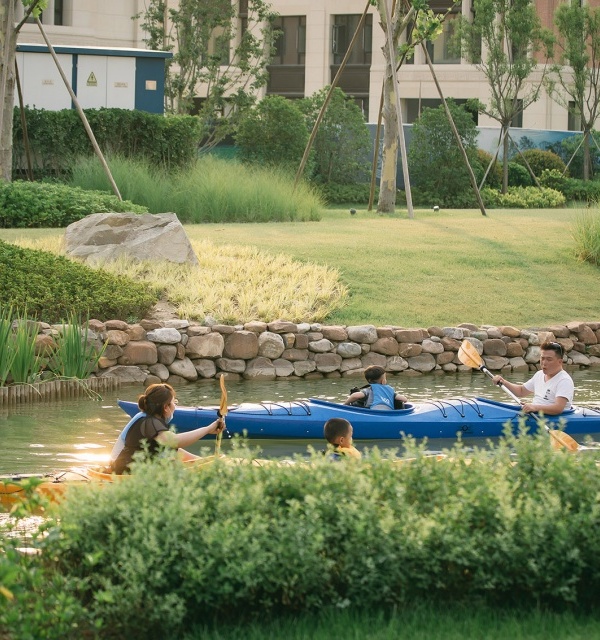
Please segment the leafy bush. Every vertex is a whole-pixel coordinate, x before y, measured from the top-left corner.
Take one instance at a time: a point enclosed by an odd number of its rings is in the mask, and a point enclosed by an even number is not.
[[[600,202],[600,181],[586,181],[579,179],[565,177],[559,171],[555,170],[550,171],[544,170],[540,179],[540,183],[545,186],[555,189],[563,193],[568,201],[580,201],[590,203],[596,203]]]
[[[525,167],[524,157],[527,161],[536,177],[540,177],[544,169],[553,170],[557,170],[562,173],[565,169],[565,163],[558,155],[551,151],[546,151],[539,149],[528,149],[519,154],[515,155],[512,161]]]
[[[276,166],[293,173],[297,170],[303,155],[308,140],[309,134],[304,117],[299,107],[292,101],[282,97],[273,95],[265,97],[254,109],[250,110],[241,119],[236,136],[236,142],[240,149],[239,156],[242,161],[252,163],[270,166]],[[312,169],[308,166],[306,175],[312,175]]]
[[[472,168],[477,180],[478,185],[480,185],[484,175],[493,158],[493,155],[481,149],[477,149],[477,157],[472,163]],[[502,185],[502,165],[496,160],[487,175],[485,184],[489,187],[499,189]]]
[[[537,436],[509,437],[490,452],[466,452],[458,445],[445,460],[437,461],[415,448],[411,464],[394,464],[375,453],[361,463],[335,464],[323,459],[286,466],[216,463],[194,473],[168,459],[137,465],[131,478],[102,487],[75,487],[61,506],[55,531],[48,537],[46,555],[67,581],[77,582],[91,614],[117,637],[172,637],[182,629],[226,615],[230,620],[339,607],[391,609],[414,601],[438,602],[446,607],[475,601],[483,605],[535,607],[542,601],[546,607],[593,607],[600,584],[600,544],[597,496],[600,491],[600,478],[592,456],[572,456],[552,451],[544,431]],[[147,486],[159,486],[167,499],[159,501]]]
[[[143,161],[113,157],[109,159],[112,172],[120,187],[122,195],[147,206],[152,213],[175,212],[182,223],[223,222],[257,222],[303,220],[319,220],[321,213],[322,202],[316,193],[305,182],[300,182],[295,189],[289,175],[275,167],[263,168],[220,159],[206,154],[199,159],[195,165],[177,172],[166,172]],[[84,158],[74,165],[72,183],[87,189],[109,189],[108,179],[97,162]]]
[[[509,162],[508,169],[508,180],[510,186],[518,186],[525,187],[532,186],[533,181],[531,176],[526,167],[515,162]]]
[[[600,211],[591,209],[582,212],[577,216],[573,224],[572,233],[576,246],[576,252],[579,259],[584,260],[596,265],[600,265]]]
[[[412,183],[415,187],[434,196],[435,203],[441,206],[450,206],[455,198],[469,192],[472,188],[466,167],[444,109],[441,106],[435,109],[425,108],[419,120],[414,124],[408,158]],[[471,114],[463,108],[458,106],[452,101],[448,101],[449,108],[471,164],[473,164],[477,154],[476,140],[477,136],[477,129]]]
[[[85,191],[79,188],[58,184],[18,181],[10,183],[0,183],[0,228],[64,227],[93,213],[110,212],[124,212],[145,213],[148,209],[128,201],[120,201],[116,196],[98,191]]]
[[[149,286],[126,278],[113,275],[99,269],[94,269],[47,252],[25,249],[0,241],[0,299],[6,305],[19,309],[27,309],[28,315],[49,322],[59,322],[75,310],[101,320],[116,319],[126,320],[141,319],[158,299],[159,295],[153,292]]]
[[[509,187],[508,192],[504,194],[488,187],[484,187],[481,192],[485,205],[490,207],[509,208],[554,208],[564,206],[566,200],[563,194],[553,189],[545,187],[540,188],[534,187]]]
[[[327,204],[368,204],[370,195],[370,184],[338,184],[331,182],[318,185],[318,191]],[[374,197],[376,202],[378,195],[379,187],[376,187]]]
[[[578,179],[583,179],[583,154],[584,154],[582,142],[583,134],[578,134],[564,138],[558,142],[548,145],[548,149],[554,152],[562,158],[563,162],[569,163],[569,171],[571,176]],[[592,131],[591,134],[594,139],[590,141],[590,151],[592,163],[592,175],[597,175],[600,170],[600,131]],[[576,156],[572,159],[573,153]]]
[[[103,151],[122,155],[126,157],[147,159],[150,163],[168,168],[185,167],[196,159],[198,145],[202,136],[201,124],[197,118],[190,116],[165,116],[137,110],[100,108],[84,110],[99,145]],[[77,157],[94,155],[93,149],[78,113],[72,109],[53,111],[25,108],[25,115],[34,165],[34,177],[69,177],[73,160]],[[19,110],[15,108],[13,122],[13,173],[15,177],[24,177],[26,168],[22,127]]]
[[[340,89],[335,87],[323,118],[319,126],[313,146],[314,152],[314,180],[319,183],[327,183],[348,184],[364,182],[369,179],[372,153],[371,139],[361,109]],[[307,116],[308,129],[312,130],[330,87],[324,89],[301,101],[299,106]]]

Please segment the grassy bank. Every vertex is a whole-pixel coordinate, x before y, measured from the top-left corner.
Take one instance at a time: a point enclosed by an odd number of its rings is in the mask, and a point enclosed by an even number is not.
[[[344,611],[330,612],[317,616],[308,616],[259,624],[248,624],[237,627],[227,627],[219,620],[213,628],[194,629],[182,640],[261,640],[265,638],[293,640],[330,640],[337,637],[346,640],[466,640],[473,639],[498,640],[586,640],[600,636],[600,620],[590,616],[578,616],[568,613],[561,614],[539,611],[498,611],[474,606],[468,609],[454,606],[447,609],[418,606],[391,615],[358,613]]]
[[[572,233],[573,224],[580,212],[576,209],[544,210],[490,210],[485,218],[476,210],[432,211],[417,210],[415,220],[408,220],[405,214],[382,216],[360,210],[353,217],[346,209],[326,210],[320,222],[296,223],[222,224],[187,225],[185,229],[192,240],[209,240],[228,251],[230,245],[251,246],[273,254],[283,253],[292,258],[336,268],[351,293],[345,305],[329,314],[327,323],[354,324],[369,323],[408,326],[450,325],[464,322],[534,326],[577,319],[590,320],[598,318],[600,309],[595,292],[600,286],[600,272],[596,266],[577,260]],[[61,230],[0,230],[0,239],[33,238],[63,235]],[[238,286],[246,296],[250,285]]]

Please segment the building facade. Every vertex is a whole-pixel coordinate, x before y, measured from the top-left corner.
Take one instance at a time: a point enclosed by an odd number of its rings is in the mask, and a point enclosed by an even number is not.
[[[293,99],[311,95],[331,83],[347,50],[366,5],[366,0],[271,0],[272,9],[278,14],[275,25],[282,35],[277,41],[275,55],[269,67],[269,83],[262,93],[282,95]],[[140,48],[145,47],[141,19],[135,17],[143,11],[145,2],[141,0],[51,0],[41,19],[52,42],[61,45]],[[383,80],[385,39],[376,8],[370,6],[365,24],[356,41],[338,85],[360,105],[368,122],[377,122]],[[461,101],[472,98],[488,103],[489,89],[487,81],[476,67],[457,57],[448,46],[456,19],[461,15],[470,17],[473,0],[463,0],[452,11],[445,22],[443,32],[427,47],[445,97]],[[404,123],[414,122],[424,106],[438,106],[440,99],[423,52],[418,47],[413,59],[402,65],[398,73],[401,106]],[[579,129],[578,123],[565,108],[541,91],[539,100],[527,108],[514,126],[530,129],[567,131]],[[535,0],[543,26],[552,26],[552,16],[560,0]],[[21,43],[41,43],[42,39],[35,24],[25,24],[19,38]],[[445,14],[450,0],[430,0],[430,7]],[[482,127],[497,127],[496,121],[480,114],[478,124]],[[239,0],[240,13],[243,17],[248,0]],[[591,0],[590,5],[600,4],[600,0]]]

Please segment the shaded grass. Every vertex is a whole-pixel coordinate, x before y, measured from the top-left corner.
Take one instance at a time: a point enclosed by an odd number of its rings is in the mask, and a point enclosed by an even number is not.
[[[322,209],[322,202],[317,194],[306,185],[301,183],[294,191],[293,181],[287,174],[273,170],[266,171],[233,161],[222,160],[208,155],[201,157],[193,168],[168,173],[141,161],[113,157],[108,161],[115,180],[123,197],[148,207],[151,213],[175,212],[183,223],[230,222],[257,222],[318,220]],[[71,184],[82,188],[110,191],[110,185],[101,167],[94,157],[80,159],[74,166]]]
[[[600,637],[600,621],[590,616],[576,616],[569,613],[562,614],[539,611],[501,611],[479,608],[475,602],[471,610],[454,606],[445,611],[440,607],[420,605],[390,615],[374,612],[331,611],[318,615],[248,624],[235,627],[226,627],[226,621],[219,621],[214,626],[190,631],[182,640],[262,640],[266,638],[292,640],[329,640],[336,638],[347,640],[464,640],[468,639],[505,640],[582,640]]]
[[[429,211],[416,209],[414,221],[404,215],[382,216],[361,209],[352,217],[346,208],[324,210],[320,223],[209,224],[185,226],[191,240],[209,240],[226,252],[231,245],[251,247],[273,254],[283,253],[291,259],[336,268],[350,292],[346,304],[327,315],[327,322],[351,325],[366,323],[412,326],[453,325],[463,322],[478,324],[509,324],[524,327],[577,320],[597,320],[600,316],[600,305],[596,294],[600,286],[600,272],[597,267],[577,259],[571,226],[580,212],[576,209],[544,210],[493,210],[485,218],[476,210]],[[63,232],[51,230],[0,230],[0,238],[55,236]],[[223,290],[221,296],[232,295]]]

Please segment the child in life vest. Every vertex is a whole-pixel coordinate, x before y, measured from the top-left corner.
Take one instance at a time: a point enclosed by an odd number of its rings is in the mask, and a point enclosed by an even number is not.
[[[364,374],[366,379],[369,384],[365,387],[352,393],[348,397],[344,403],[348,405],[356,403],[371,409],[384,410],[392,410],[396,408],[401,409],[407,398],[401,394],[397,393],[393,387],[387,384],[386,373],[384,367],[373,365],[366,368]]]
[[[342,418],[331,418],[324,424],[324,436],[333,448],[331,455],[331,459],[338,460],[345,458],[361,459],[361,453],[353,446],[352,441],[353,428],[350,422]]]

